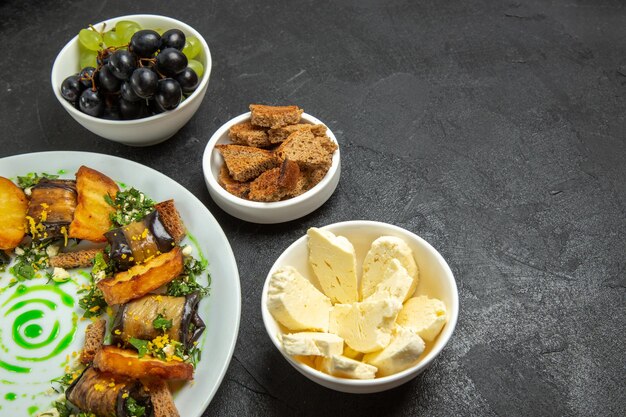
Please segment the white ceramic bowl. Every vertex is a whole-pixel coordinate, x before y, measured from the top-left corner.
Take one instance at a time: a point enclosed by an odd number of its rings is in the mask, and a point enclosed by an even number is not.
[[[276,269],[282,266],[293,266],[305,277],[317,286],[317,281],[308,263],[307,235],[298,239],[283,252],[270,269],[263,288],[261,306],[264,325],[271,340],[288,362],[298,371],[311,380],[327,388],[348,393],[371,393],[384,391],[398,386],[412,379],[425,370],[442,350],[452,335],[457,321],[459,309],[457,286],[453,274],[443,257],[428,243],[418,236],[402,228],[385,223],[370,221],[348,221],[329,225],[321,228],[350,239],[354,246],[357,258],[357,271],[361,271],[361,263],[375,238],[385,235],[396,236],[403,239],[412,249],[419,268],[419,282],[415,295],[426,295],[442,300],[447,307],[448,321],[434,342],[428,344],[418,363],[412,367],[393,375],[369,380],[355,380],[331,376],[297,361],[285,353],[279,340],[279,335],[286,330],[275,320],[267,308],[267,296],[270,278]]]
[[[79,52],[78,34],[59,52],[52,67],[51,80],[53,90],[59,102],[72,117],[85,128],[98,135],[107,139],[132,146],[146,146],[163,142],[172,136],[188,122],[198,109],[206,93],[212,65],[210,50],[202,35],[190,26],[178,20],[163,16],[142,14],[117,17],[93,25],[99,30],[105,22],[107,28],[112,28],[119,20],[129,20],[137,22],[144,28],[180,29],[188,36],[196,36],[203,47],[197,58],[204,66],[204,73],[196,90],[175,109],[170,111],[142,119],[121,121],[98,118],[83,113],[78,110],[61,96],[60,87],[65,78],[78,72]],[[84,22],[86,27],[89,22]]]
[[[231,142],[227,135],[230,127],[250,119],[250,111],[234,118],[223,125],[213,134],[205,149],[202,163],[205,180],[209,193],[218,206],[228,213],[243,220],[256,223],[267,224],[286,222],[302,217],[314,211],[327,201],[335,190],[340,179],[340,152],[339,148],[334,152],[331,167],[322,181],[306,192],[296,197],[278,202],[257,202],[244,199],[231,194],[218,183],[218,175],[224,162],[220,153],[214,149],[217,144],[227,144]],[[316,118],[304,112],[301,118],[301,123],[325,124]],[[336,138],[331,130],[327,128],[327,136],[338,145]]]

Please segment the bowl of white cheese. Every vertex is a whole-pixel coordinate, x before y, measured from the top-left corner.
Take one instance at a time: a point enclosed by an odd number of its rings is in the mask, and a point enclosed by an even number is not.
[[[268,273],[262,293],[262,312],[265,328],[274,345],[296,370],[311,380],[330,389],[351,393],[370,393],[388,390],[409,381],[425,370],[440,353],[452,335],[457,321],[459,307],[457,286],[452,271],[441,255],[427,242],[408,230],[389,224],[371,221],[349,221],[311,229],[287,248],[278,258]]]

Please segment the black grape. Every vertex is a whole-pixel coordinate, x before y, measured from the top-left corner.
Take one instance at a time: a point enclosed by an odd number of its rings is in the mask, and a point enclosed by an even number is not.
[[[171,110],[177,107],[181,100],[182,96],[182,92],[181,88],[179,84],[176,80],[169,78],[159,80],[158,84],[158,88],[156,93],[154,97],[157,104],[161,107],[166,110]]]
[[[150,69],[145,67],[136,69],[133,73],[130,80],[130,85],[138,97],[143,98],[149,98],[154,95],[157,89],[158,83],[158,77],[156,73]]]
[[[181,51],[185,47],[186,38],[183,32],[177,29],[171,29],[163,33],[161,37],[161,44],[160,49],[170,48],[174,48]]]
[[[186,56],[179,50],[172,48],[165,48],[156,57],[157,63],[156,61],[157,70],[161,73],[167,76],[174,76],[183,71],[187,67],[188,61]]]
[[[85,88],[80,81],[78,73],[66,78],[63,82],[61,86],[61,95],[67,100],[71,102],[76,102],[84,88]]]
[[[156,31],[147,29],[145,30],[141,30],[137,32],[132,36],[129,47],[129,50],[139,57],[142,58],[151,58],[156,53],[160,46],[161,42],[161,37]]]
[[[199,81],[197,74],[190,67],[186,67],[182,72],[175,76],[175,79],[180,85],[183,93],[191,93],[198,87]]]
[[[136,61],[132,54],[125,50],[119,50],[110,55],[109,64],[110,67],[114,76],[121,80],[128,80],[132,74],[136,67]]]
[[[104,109],[104,102],[101,95],[98,91],[94,91],[90,88],[89,88],[82,92],[79,101],[79,108],[82,112],[91,116],[98,117],[101,115]]]

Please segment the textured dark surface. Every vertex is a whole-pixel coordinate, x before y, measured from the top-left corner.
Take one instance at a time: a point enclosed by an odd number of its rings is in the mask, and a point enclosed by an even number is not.
[[[626,11],[620,1],[499,1],[383,2],[249,1],[109,2],[78,1],[28,2],[11,0],[0,4],[0,35],[3,41],[0,75],[1,156],[44,150],[81,150],[108,153],[141,162],[175,179],[202,200],[221,223],[233,247],[241,274],[243,309],[237,348],[225,380],[204,416],[380,415],[399,416],[502,415],[613,416],[626,415],[626,139]],[[308,228],[348,219],[374,219],[400,225],[422,236],[440,251],[455,272],[460,292],[461,311],[455,335],[431,368],[416,379],[390,392],[364,396],[342,394],[321,388],[294,371],[277,352],[264,332],[259,305],[263,279],[277,255]],[[49,72],[56,53],[81,27],[113,16],[145,12],[169,15],[189,23],[205,35],[215,61],[208,93],[197,115],[171,141],[146,149],[135,149],[100,139],[77,125],[56,101],[49,84]],[[200,158],[208,138],[223,122],[245,111],[249,102],[295,103],[327,123],[337,136],[342,150],[343,175],[336,193],[322,208],[300,220],[277,226],[262,226],[239,221],[222,212],[210,198],[202,180]]]

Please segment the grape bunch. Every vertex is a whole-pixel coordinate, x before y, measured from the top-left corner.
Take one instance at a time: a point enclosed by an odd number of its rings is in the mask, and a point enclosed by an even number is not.
[[[138,23],[130,21],[119,21],[112,30],[99,32],[92,26],[79,32],[80,72],[66,78],[61,85],[61,95],[83,113],[96,117],[114,120],[129,120],[142,118],[175,109],[185,97],[191,94],[197,87],[204,71],[203,65],[196,58],[201,50],[201,43],[195,36],[186,37],[184,33],[176,28],[161,32],[157,30],[143,29]]]

